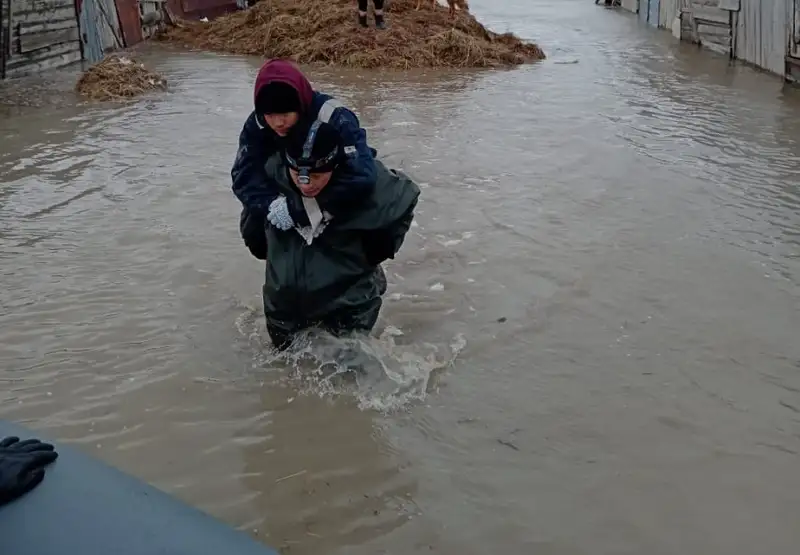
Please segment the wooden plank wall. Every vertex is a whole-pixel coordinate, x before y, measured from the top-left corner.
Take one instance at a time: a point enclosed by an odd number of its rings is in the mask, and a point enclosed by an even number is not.
[[[688,9],[684,8],[682,20],[682,39],[701,44],[705,47],[722,54],[730,55],[732,48],[732,29],[730,23],[730,12],[718,8],[719,0],[691,0],[683,2],[688,5]]]
[[[6,54],[6,77],[9,78],[63,66],[81,60],[80,40],[74,0],[11,0],[11,14],[8,10],[8,0],[0,0],[4,2],[4,29],[8,29],[8,16],[10,15],[10,32]]]

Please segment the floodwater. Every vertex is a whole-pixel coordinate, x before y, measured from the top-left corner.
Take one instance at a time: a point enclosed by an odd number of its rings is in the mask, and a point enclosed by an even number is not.
[[[172,82],[172,93],[121,106],[84,106],[68,98],[36,109],[9,109],[0,114],[0,304],[0,415],[63,439],[194,504],[288,553],[618,555],[795,553],[800,547],[800,97],[777,79],[673,40],[669,34],[640,26],[632,15],[595,6],[590,0],[472,0],[473,11],[499,31],[510,30],[539,41],[550,57],[543,63],[508,71],[402,75],[313,71],[313,82],[354,106],[385,161],[412,174],[424,188],[416,224],[399,258],[388,265],[390,288],[377,339],[364,343],[389,369],[397,391],[372,392],[351,384],[328,385],[312,375],[314,348],[290,361],[272,357],[259,310],[262,271],[238,238],[238,205],[229,188],[229,172],[258,61],[204,54],[151,52],[148,59]]]

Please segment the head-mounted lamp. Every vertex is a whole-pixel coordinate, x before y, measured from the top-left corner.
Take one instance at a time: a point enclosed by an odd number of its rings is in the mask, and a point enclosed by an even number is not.
[[[307,185],[311,183],[311,173],[315,173],[333,170],[333,165],[338,153],[338,145],[329,153],[323,157],[315,160],[312,155],[314,143],[316,139],[317,134],[322,122],[317,119],[311,127],[304,143],[301,158],[297,159],[286,153],[285,157],[288,165],[298,173],[298,181],[300,184]]]

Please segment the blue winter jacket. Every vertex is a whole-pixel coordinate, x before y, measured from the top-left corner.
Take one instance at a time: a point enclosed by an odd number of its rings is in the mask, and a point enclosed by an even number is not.
[[[376,152],[367,145],[365,130],[361,128],[359,120],[353,112],[328,95],[313,91],[309,82],[297,68],[288,62],[272,60],[264,65],[258,75],[254,92],[254,99],[262,87],[271,82],[276,81],[287,83],[296,89],[304,109],[301,117],[307,120],[324,119],[340,132],[346,160],[337,170],[336,176],[320,194],[317,200],[322,208],[335,217],[369,196],[376,184],[377,176],[375,157]],[[247,119],[240,134],[237,156],[231,171],[233,193],[251,214],[265,215],[268,211],[270,203],[279,196],[279,187],[266,176],[265,165],[270,155],[282,149],[282,138],[269,128],[261,115],[253,111]],[[298,225],[307,225],[308,221],[302,208],[290,205],[292,217]]]

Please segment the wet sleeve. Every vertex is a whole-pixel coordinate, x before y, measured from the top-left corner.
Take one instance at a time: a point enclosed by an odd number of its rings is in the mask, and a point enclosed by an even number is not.
[[[393,258],[400,249],[409,230],[413,221],[414,213],[418,200],[419,199],[415,199],[403,216],[391,224],[386,230],[386,232],[390,239],[392,255],[388,258]]]
[[[256,121],[254,112],[246,122],[240,134],[236,159],[231,170],[232,186],[233,193],[248,210],[263,214],[267,212],[270,204],[279,194],[279,189],[267,176],[265,169],[265,164],[270,155],[275,152],[275,145],[263,134]]]
[[[404,214],[398,219],[392,222],[384,228],[370,231],[364,234],[362,240],[367,258],[371,264],[378,265],[388,259],[393,259],[399,251],[410,228],[414,217],[414,213],[417,203],[416,198]]]
[[[345,211],[355,203],[370,196],[376,184],[377,176],[377,170],[375,162],[375,151],[368,146],[366,131],[362,128],[356,115],[349,109],[342,107],[335,110],[330,122],[339,132],[342,138],[344,149],[345,161],[337,170],[336,180],[329,185],[330,192],[322,199],[323,207],[335,216]]]
[[[240,216],[240,234],[246,246],[254,257],[260,260],[266,260],[267,256],[267,245],[265,225],[265,215],[252,212],[245,207]]]

